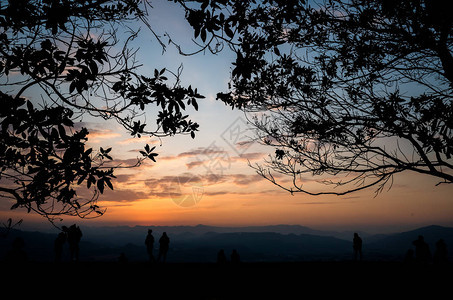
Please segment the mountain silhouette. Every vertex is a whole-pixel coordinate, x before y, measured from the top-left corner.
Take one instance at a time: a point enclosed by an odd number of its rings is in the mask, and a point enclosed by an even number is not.
[[[238,251],[243,261],[254,262],[277,261],[340,261],[352,259],[352,233],[349,240],[330,236],[331,232],[320,232],[303,226],[285,225],[241,227],[216,227],[200,225],[196,226],[162,226],[147,227],[143,226],[85,227],[81,228],[84,235],[80,243],[80,260],[87,261],[116,261],[120,253],[125,253],[130,261],[147,261],[147,256],[144,241],[148,228],[153,228],[154,237],[159,237],[164,230],[170,235],[171,243],[167,259],[171,262],[215,262],[217,253],[222,248],[228,256],[234,248]],[[432,225],[405,232],[391,234],[365,235],[363,243],[364,258],[371,261],[388,260],[402,260],[407,250],[413,248],[412,242],[420,235],[424,236],[432,251],[437,241],[442,238],[450,249],[449,254],[450,261],[453,261],[453,228]],[[0,239],[0,261],[4,258],[11,247],[13,240],[17,237],[21,237],[25,243],[24,249],[27,253],[30,260],[39,261],[52,261],[54,257],[53,246],[57,234],[32,231],[25,231],[13,229],[9,233],[7,237]],[[65,248],[63,259],[67,259],[68,252]]]

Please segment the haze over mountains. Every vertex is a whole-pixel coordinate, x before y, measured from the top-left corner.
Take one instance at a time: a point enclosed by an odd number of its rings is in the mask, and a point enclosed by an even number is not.
[[[242,261],[252,262],[271,261],[339,261],[352,259],[352,232],[321,231],[298,225],[284,225],[237,227],[221,227],[198,225],[196,226],[137,226],[81,227],[83,235],[80,247],[80,259],[86,261],[116,261],[121,253],[125,253],[129,261],[146,261],[147,257],[144,242],[148,229],[152,229],[156,241],[155,246],[155,254],[157,255],[158,240],[164,230],[170,236],[170,250],[167,258],[169,262],[215,262],[219,250],[224,249],[228,259],[232,250],[236,249],[239,253]],[[453,228],[434,225],[400,233],[372,235],[363,232],[359,232],[363,240],[364,259],[374,261],[378,260],[395,261],[402,260],[408,249],[413,249],[412,243],[419,235],[423,235],[433,254],[435,250],[435,243],[443,238],[449,248],[449,259],[453,262]],[[25,250],[30,260],[39,261],[53,261],[53,244],[57,233],[47,233],[16,230],[12,229],[6,237],[0,237],[0,261],[4,258],[11,246],[12,241],[19,236],[25,240]],[[68,251],[65,247],[64,259],[68,259]]]

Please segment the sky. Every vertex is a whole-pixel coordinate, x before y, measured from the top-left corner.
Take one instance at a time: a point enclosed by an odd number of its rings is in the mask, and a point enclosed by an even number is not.
[[[199,101],[199,110],[188,109],[188,113],[192,120],[201,125],[194,140],[188,135],[156,139],[146,138],[134,138],[115,122],[85,117],[82,123],[90,132],[87,148],[112,147],[111,154],[117,163],[130,164],[141,155],[137,152],[147,143],[156,147],[157,162],[148,161],[138,168],[118,170],[113,192],[107,189],[97,203],[107,211],[102,217],[87,220],[65,217],[61,224],[75,223],[93,226],[106,225],[195,225],[200,224],[222,226],[269,225],[276,224],[298,224],[316,229],[337,230],[359,230],[377,233],[400,231],[433,224],[453,227],[453,185],[442,184],[437,186],[438,180],[427,176],[406,172],[396,175],[392,187],[376,196],[373,188],[343,196],[310,196],[303,194],[289,194],[259,176],[248,164],[258,163],[276,150],[249,141],[253,133],[243,113],[215,100],[216,92],[227,92],[233,54],[227,49],[217,55],[202,53],[188,57],[179,55],[176,48],[169,45],[164,53],[155,39],[144,27],[133,45],[138,48],[137,58],[143,65],[141,73],[152,76],[154,69],[166,68],[173,71],[183,65],[182,85],[196,87],[206,98]],[[191,40],[193,33],[184,19],[183,11],[168,1],[155,1],[150,12],[150,22],[155,32],[162,36],[167,33],[188,52],[198,49]],[[52,227],[45,219],[19,210],[12,211],[4,203],[0,205],[0,223],[10,217],[16,220],[23,219],[23,228]],[[307,187],[315,184],[314,178],[303,178]]]

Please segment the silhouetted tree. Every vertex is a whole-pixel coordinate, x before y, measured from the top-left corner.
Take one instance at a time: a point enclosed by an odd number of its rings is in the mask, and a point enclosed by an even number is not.
[[[252,166],[260,175],[289,192],[300,192],[314,195],[329,194],[342,195],[373,186],[379,193],[387,183],[391,186],[393,175],[405,171],[412,171],[436,177],[440,182],[453,183],[453,103],[452,99],[453,73],[452,4],[448,2],[421,0],[417,1],[363,0],[298,1],[294,0],[196,1],[197,5],[177,0],[186,10],[186,18],[194,29],[195,37],[201,39],[203,49],[218,49],[227,44],[236,54],[231,81],[231,92],[218,94],[217,98],[234,107],[243,109],[257,129],[257,138],[262,144],[274,147],[276,152],[263,163]],[[304,187],[304,175],[317,176],[318,182],[329,185],[332,189],[323,186],[319,189]],[[285,182],[285,175],[291,179],[288,186]]]
[[[191,87],[181,87],[179,79],[180,73],[169,72],[165,69],[157,70],[150,76],[139,73],[139,64],[135,58],[136,51],[129,46],[138,33],[125,26],[126,22],[142,23],[157,37],[147,21],[147,10],[152,8],[147,0],[11,0],[0,2],[0,198],[13,200],[12,209],[22,208],[42,214],[50,219],[64,215],[74,215],[85,217],[94,211],[101,216],[104,212],[96,203],[98,196],[103,193],[105,187],[113,188],[114,169],[121,166],[109,167],[103,163],[112,159],[110,152],[112,148],[96,150],[84,147],[89,135],[87,129],[78,124],[84,115],[116,120],[121,125],[133,136],[147,135],[157,137],[179,134],[190,134],[193,138],[199,126],[182,113],[188,104],[198,110],[197,99],[205,98]],[[147,158],[155,161],[154,149],[146,145],[135,167]],[[92,191],[92,197],[82,198],[76,196],[76,186],[82,184]],[[156,119],[145,124],[144,110],[149,107],[156,107]],[[174,80],[168,80],[167,75],[175,76]]]

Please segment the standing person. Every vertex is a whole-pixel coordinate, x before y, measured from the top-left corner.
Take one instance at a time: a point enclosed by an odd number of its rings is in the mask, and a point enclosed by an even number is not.
[[[63,250],[63,246],[65,243],[67,239],[67,237],[66,233],[67,232],[61,231],[55,240],[54,244],[55,258],[55,262],[60,262],[62,257]]]
[[[12,248],[7,254],[6,259],[8,262],[21,263],[28,261],[28,258],[26,252],[22,249],[25,247],[25,243],[22,237],[16,237],[12,243]]]
[[[441,239],[436,242],[436,249],[434,255],[434,263],[436,264],[440,264],[440,265],[444,264],[448,262],[448,257],[447,246],[444,240],[442,239]]]
[[[161,261],[160,260],[162,257],[164,263],[166,260],[166,256],[169,249],[169,245],[170,241],[168,236],[167,235],[164,231],[160,239],[159,240],[160,247],[157,261]]]
[[[155,241],[153,235],[152,236],[152,231],[153,230],[149,229],[145,240],[145,244],[147,248],[147,252],[149,257],[149,261],[151,262],[155,262],[155,259],[153,255],[154,241]]]
[[[424,237],[421,235],[419,235],[417,240],[413,241],[413,245],[415,246],[415,260],[420,263],[428,263],[431,257],[429,246],[424,240]]]
[[[220,264],[226,264],[227,260],[224,250],[225,249],[222,249],[218,252],[217,257],[217,263]]]
[[[362,240],[359,236],[358,233],[354,233],[353,241],[354,259],[356,261],[358,256],[361,261],[362,259]]]
[[[69,246],[70,254],[71,261],[78,261],[79,259],[79,243],[81,239],[82,235],[82,233],[79,227],[74,224],[68,228],[67,237],[68,242]]]
[[[231,255],[231,263],[236,265],[240,263],[240,257],[236,249],[233,249]]]

